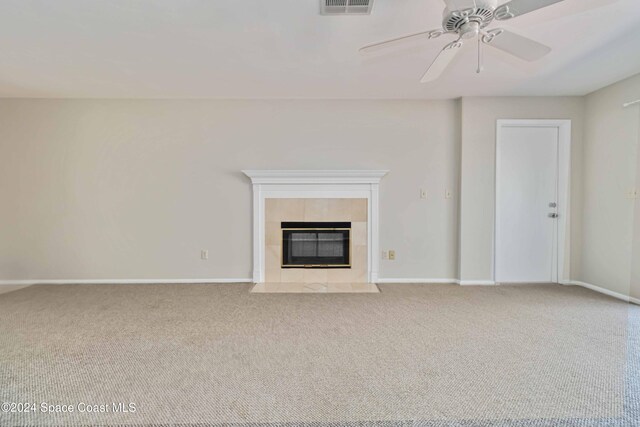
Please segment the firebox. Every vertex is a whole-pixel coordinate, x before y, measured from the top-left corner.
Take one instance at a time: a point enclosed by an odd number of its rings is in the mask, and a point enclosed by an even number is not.
[[[351,268],[350,255],[350,240],[351,222],[282,222],[282,268]]]

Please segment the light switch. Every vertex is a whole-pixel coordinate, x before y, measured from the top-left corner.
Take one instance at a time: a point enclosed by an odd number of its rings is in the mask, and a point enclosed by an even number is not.
[[[445,197],[446,199],[450,199],[452,198],[452,194],[451,190],[447,189],[445,191]]]
[[[389,260],[395,260],[396,257],[395,250],[389,250],[388,254],[389,256]]]
[[[204,260],[208,260],[208,250],[201,250],[201,259]]]
[[[423,199],[427,199],[427,191],[425,189],[421,189],[420,192],[420,198]]]

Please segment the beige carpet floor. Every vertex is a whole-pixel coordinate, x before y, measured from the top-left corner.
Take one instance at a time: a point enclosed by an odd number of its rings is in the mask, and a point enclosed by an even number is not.
[[[0,426],[53,425],[192,425],[277,423],[331,423],[335,425],[526,425],[596,425],[595,420],[623,418],[629,378],[627,367],[629,352],[638,350],[628,345],[629,319],[640,316],[640,308],[579,288],[554,285],[479,287],[462,287],[454,285],[380,285],[381,294],[250,294],[250,285],[39,285],[0,295],[0,402],[35,403],[34,412],[0,412]],[[43,405],[73,405],[74,413],[43,412]],[[80,412],[79,404],[108,406],[108,413]],[[112,403],[135,404],[135,413],[114,412]]]

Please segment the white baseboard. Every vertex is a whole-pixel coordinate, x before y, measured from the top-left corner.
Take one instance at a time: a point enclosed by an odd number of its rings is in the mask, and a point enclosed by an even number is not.
[[[640,305],[640,299],[635,298],[616,292],[610,290],[605,288],[588,283],[580,281],[565,281],[561,283],[564,285],[571,285],[583,287],[594,291],[600,293],[610,296],[623,301],[632,303]]]
[[[422,278],[378,278],[374,283],[381,284],[457,284],[459,280],[455,279],[444,279]]]
[[[74,279],[66,280],[62,279],[22,280],[0,280],[0,286],[7,285],[11,286],[20,285],[51,284],[64,284],[196,284],[219,283],[253,283],[253,280],[249,278],[214,278],[212,279]]]
[[[487,280],[459,280],[458,283],[462,286],[495,286],[496,282],[495,281]]]

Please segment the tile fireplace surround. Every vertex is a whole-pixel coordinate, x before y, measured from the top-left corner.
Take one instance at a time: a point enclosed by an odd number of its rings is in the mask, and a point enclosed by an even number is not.
[[[367,199],[328,199],[316,198],[304,199],[300,198],[290,199],[282,199],[270,198],[265,200],[265,240],[266,244],[265,263],[265,281],[269,283],[367,283],[367,222]],[[338,268],[315,269],[303,268],[282,268],[282,232],[281,223],[290,221],[311,222],[351,222],[350,250],[351,256],[351,268],[346,269]]]
[[[253,282],[258,283],[375,283],[378,277],[378,192],[380,180],[388,171],[327,170],[311,171],[245,170],[245,174],[251,179],[253,188]],[[351,269],[281,269],[282,248],[281,221],[351,222]]]

